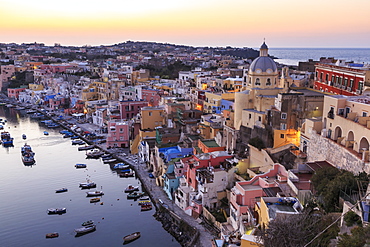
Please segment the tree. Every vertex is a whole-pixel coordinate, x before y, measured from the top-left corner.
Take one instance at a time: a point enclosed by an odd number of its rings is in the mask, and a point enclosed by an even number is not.
[[[313,176],[311,180],[314,187],[317,193],[317,195],[321,197],[323,202],[323,208],[328,212],[333,212],[340,211],[339,200],[340,190],[353,190],[357,191],[358,189],[356,177],[350,172],[342,170],[339,170],[333,167],[326,167],[317,171]]]
[[[303,246],[313,239],[316,235],[328,226],[332,221],[332,217],[329,215],[311,214],[306,211],[301,214],[282,217],[278,217],[269,223],[268,228],[257,231],[257,237],[265,247],[274,247]],[[332,227],[313,242],[311,246],[327,246],[330,240],[335,237],[338,231],[338,225],[333,225]]]
[[[255,138],[251,138],[249,141],[249,144],[259,149],[260,150],[265,148],[265,145],[263,141],[258,137],[253,137]]]
[[[351,236],[346,233],[342,235],[339,235],[338,247],[349,247],[347,246],[356,247],[362,247],[366,245],[364,244],[370,244],[370,226],[366,226],[368,227],[356,227],[351,230]]]

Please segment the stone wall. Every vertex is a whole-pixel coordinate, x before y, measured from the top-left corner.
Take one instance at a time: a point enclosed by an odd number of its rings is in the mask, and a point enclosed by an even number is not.
[[[323,161],[325,160],[329,162],[339,169],[343,169],[351,172],[355,174],[362,172],[370,173],[370,166],[368,163],[367,165],[359,158],[353,154],[344,147],[332,140],[315,133],[312,133],[308,147],[307,154],[308,158],[307,162],[319,161]]]

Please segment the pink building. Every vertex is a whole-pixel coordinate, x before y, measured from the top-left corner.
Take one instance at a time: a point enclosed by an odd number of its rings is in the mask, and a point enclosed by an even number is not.
[[[222,162],[223,162],[227,159],[232,158],[232,155],[229,155],[227,152],[223,151],[216,151],[216,152],[197,154],[199,155],[195,155],[191,156],[195,159],[189,159],[188,162],[188,167],[186,176],[188,185],[192,187],[195,191],[199,188],[197,188],[198,184],[198,181],[196,177],[197,171],[197,169],[209,167],[210,166],[215,167],[219,167],[221,163]]]
[[[129,138],[130,134],[130,123],[127,121],[109,121],[108,124],[108,130],[107,141],[106,143],[107,147],[128,147],[130,146],[130,142]]]
[[[141,108],[148,106],[148,102],[144,101],[121,101],[120,104],[120,115],[121,119],[130,119],[132,118],[139,113],[140,113]]]
[[[148,102],[149,106],[158,106],[161,99],[161,98],[160,94],[158,90],[148,89],[142,89],[142,98],[143,100]]]
[[[53,73],[55,73],[66,72],[67,69],[75,67],[75,65],[67,64],[42,64],[40,67],[40,69],[45,70],[47,70]]]
[[[20,91],[21,92],[25,91],[25,88],[8,88],[8,97],[10,98],[14,98],[18,100],[19,98]]]

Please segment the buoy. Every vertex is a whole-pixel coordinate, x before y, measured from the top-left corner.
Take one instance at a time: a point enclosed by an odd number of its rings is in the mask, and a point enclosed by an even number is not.
[[[104,217],[101,218],[104,220]]]

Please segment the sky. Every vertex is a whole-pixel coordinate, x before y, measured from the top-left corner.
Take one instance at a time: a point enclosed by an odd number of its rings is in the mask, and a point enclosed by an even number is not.
[[[225,46],[238,47],[260,47],[264,39],[270,47],[319,47],[370,48],[370,0],[308,0],[304,1],[296,0],[154,0],[129,1],[125,0],[65,0],[61,1],[49,0],[0,0],[0,43],[25,43],[38,42],[53,46],[55,42],[65,46],[73,45],[77,46],[90,45],[109,45],[124,42],[128,40],[157,42],[184,45],[221,47]]]

